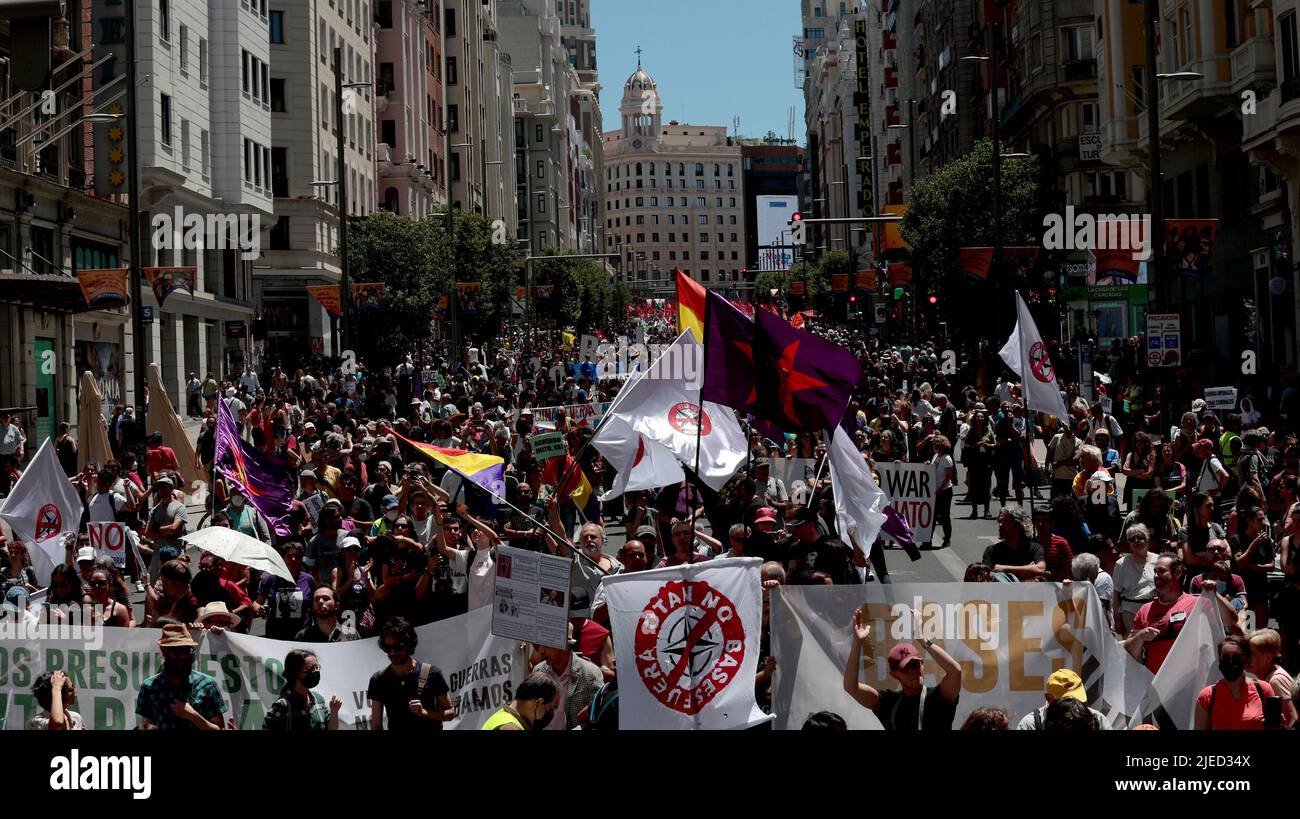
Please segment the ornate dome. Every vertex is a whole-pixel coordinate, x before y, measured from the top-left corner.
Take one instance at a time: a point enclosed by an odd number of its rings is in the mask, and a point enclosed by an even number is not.
[[[624,96],[632,95],[640,97],[642,91],[648,90],[657,91],[657,85],[651,76],[647,74],[639,64],[637,69],[629,78],[626,82],[624,88]]]

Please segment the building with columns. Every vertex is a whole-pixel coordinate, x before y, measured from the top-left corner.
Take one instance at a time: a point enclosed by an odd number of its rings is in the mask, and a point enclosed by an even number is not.
[[[704,126],[662,121],[663,106],[655,81],[638,62],[637,70],[625,82],[620,106],[622,129],[604,133],[604,161],[606,252],[620,254],[622,279],[635,291],[671,288],[676,267],[706,285],[737,282],[746,263],[746,234],[741,145],[728,135],[726,126]]]

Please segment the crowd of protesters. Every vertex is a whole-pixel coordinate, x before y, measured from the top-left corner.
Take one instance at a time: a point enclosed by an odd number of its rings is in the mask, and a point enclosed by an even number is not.
[[[580,507],[557,491],[565,467],[533,458],[530,436],[545,430],[564,432],[569,455],[599,493],[615,476],[588,442],[596,426],[589,411],[615,398],[632,360],[604,366],[563,347],[557,335],[513,333],[451,358],[352,372],[329,364],[186,380],[185,412],[204,421],[193,447],[207,472],[215,457],[216,403],[224,400],[246,441],[288,471],[294,494],[288,534],[275,533],[235,484],[219,478],[202,497],[187,491],[174,450],[121,406],[107,424],[114,460],[69,473],[91,520],[126,522],[137,550],[124,571],[79,540],[54,573],[44,604],[94,604],[107,624],[161,628],[165,670],[141,691],[138,713],[148,727],[222,727],[223,704],[191,668],[195,629],[249,630],[260,619],[267,637],[307,643],[378,637],[391,662],[370,683],[373,727],[438,727],[453,716],[441,671],[413,659],[415,628],[488,604],[500,544],[574,558],[571,651],[531,647],[530,675],[492,728],[599,728],[617,725],[617,683],[600,577],[727,556],[762,557],[764,585],[890,582],[883,542],[864,554],[838,539],[823,438],[807,433],[770,439],[752,428],[747,466],[719,493],[693,481]],[[1294,722],[1291,675],[1300,663],[1300,514],[1295,371],[1227,411],[1212,410],[1199,396],[1181,405],[1158,386],[1146,387],[1132,339],[1097,351],[1092,385],[1082,385],[1060,364],[1070,422],[1025,411],[1018,384],[989,356],[952,355],[934,343],[888,346],[835,327],[815,328],[857,354],[865,374],[844,419],[867,463],[930,463],[936,477],[936,548],[952,546],[954,513],[991,519],[997,502],[998,539],[966,573],[966,581],[1092,582],[1114,630],[1135,658],[1156,670],[1197,594],[1215,594],[1232,633],[1220,653],[1260,680],[1244,689],[1225,672],[1229,693],[1204,702],[1207,725],[1264,713],[1237,705],[1253,696],[1286,699],[1285,721]],[[845,679],[849,693],[890,727],[951,722],[961,671],[938,646],[907,646],[888,661],[901,691],[881,692]],[[192,559],[181,538],[192,530],[195,504],[206,506],[205,525],[230,527],[275,547],[296,580],[267,576],[207,553]],[[297,648],[285,662],[285,690],[266,720],[271,728],[337,728],[337,705],[323,706],[309,694],[321,674],[316,656]],[[498,456],[505,460],[505,505],[411,447],[406,440]],[[1026,717],[1034,727],[1093,719],[1076,708],[1078,681],[1053,676],[1044,709]],[[0,564],[6,604],[18,609],[36,588],[23,543],[9,542]],[[52,675],[37,684],[46,727],[69,727],[67,680]],[[958,677],[939,683],[933,708],[920,706],[922,651]],[[788,487],[771,468],[784,457],[813,459],[812,475]],[[774,663],[765,631],[756,693],[768,705]],[[644,328],[650,341],[669,342],[673,326],[660,318]],[[132,612],[130,576],[146,594],[142,618]],[[969,727],[1007,726],[1007,715],[982,714]],[[605,538],[614,531],[626,537],[615,555],[605,554]],[[13,436],[0,418],[0,460]],[[192,693],[173,710],[166,698],[181,688]],[[1072,346],[1052,345],[1059,362],[1071,361]]]

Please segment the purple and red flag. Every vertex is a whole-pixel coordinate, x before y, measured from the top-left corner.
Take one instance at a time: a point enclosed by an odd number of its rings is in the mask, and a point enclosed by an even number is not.
[[[217,425],[215,443],[215,468],[222,476],[238,485],[250,502],[267,521],[269,526],[277,535],[288,536],[294,534],[286,521],[292,507],[292,493],[287,469],[240,438],[235,420],[223,398],[217,398]]]
[[[719,296],[709,292],[704,335],[708,349],[705,368],[703,398],[747,412],[788,432],[831,430],[840,424],[853,389],[863,379],[860,364],[848,350],[806,331],[796,329],[775,314],[759,309],[751,320]]]

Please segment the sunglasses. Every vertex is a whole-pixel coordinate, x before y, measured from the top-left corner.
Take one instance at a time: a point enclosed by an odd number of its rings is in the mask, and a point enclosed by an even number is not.
[[[381,649],[386,654],[392,654],[400,652],[407,649],[407,645],[404,643],[381,643]]]
[[[108,581],[104,580],[92,580],[89,585],[95,588],[99,588],[108,587],[109,585]]]

